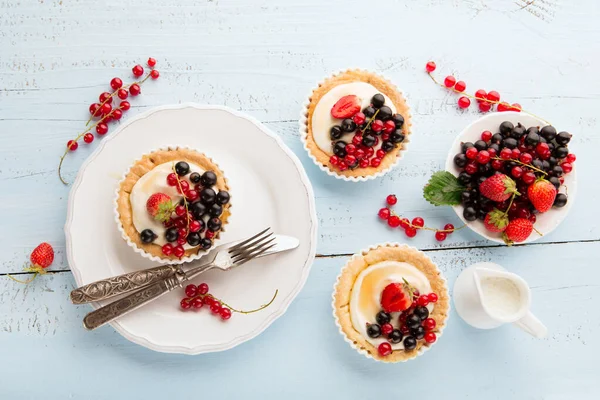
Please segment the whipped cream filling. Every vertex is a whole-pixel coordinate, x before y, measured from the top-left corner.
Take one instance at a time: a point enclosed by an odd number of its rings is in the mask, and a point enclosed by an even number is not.
[[[331,117],[331,110],[334,104],[341,98],[347,95],[357,95],[361,101],[361,110],[370,105],[371,99],[375,94],[380,93],[385,97],[385,105],[391,108],[393,115],[397,112],[396,108],[390,99],[375,87],[365,82],[356,81],[355,82],[339,85],[333,88],[320,99],[313,114],[311,123],[314,141],[320,149],[329,155],[334,155],[333,150],[332,141],[330,137],[330,130],[332,126],[341,124],[341,120]],[[343,140],[349,143],[354,133],[346,133],[338,140]],[[376,151],[381,145],[381,141],[375,148]]]
[[[367,333],[367,325],[376,323],[376,315],[381,309],[380,300],[381,294],[386,286],[391,283],[402,283],[404,279],[422,294],[427,294],[432,292],[430,283],[424,273],[411,264],[405,262],[391,261],[385,261],[370,266],[362,271],[358,276],[352,288],[350,303],[350,315],[353,327],[371,344],[376,347],[387,340],[383,335],[377,338],[370,338]],[[391,313],[392,318],[391,323],[395,329],[398,328],[398,319],[401,313]],[[391,344],[393,350],[399,350],[404,349],[403,341],[396,344]],[[427,307],[431,314],[434,307],[431,302]]]
[[[174,160],[157,166],[145,174],[135,183],[130,194],[130,201],[132,209],[132,218],[134,227],[139,233],[146,229],[150,229],[158,236],[152,243],[162,246],[167,243],[165,236],[166,229],[162,223],[155,220],[153,216],[149,214],[146,208],[146,203],[149,197],[155,193],[164,193],[171,197],[173,204],[177,205],[183,196],[177,192],[176,187],[167,185],[167,177],[173,170]],[[188,162],[190,168],[190,172],[186,177],[194,171],[202,175],[206,170],[194,164]],[[195,247],[193,247],[186,243],[183,247],[187,250]],[[209,218],[204,216],[205,224]],[[215,185],[212,190],[218,191]]]

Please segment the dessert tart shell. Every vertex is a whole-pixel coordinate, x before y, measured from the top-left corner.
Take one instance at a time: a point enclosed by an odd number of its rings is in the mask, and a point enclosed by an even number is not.
[[[450,305],[447,283],[441,272],[429,257],[424,253],[410,246],[394,243],[386,243],[373,246],[354,255],[350,259],[342,269],[334,285],[332,306],[335,322],[346,342],[357,351],[367,357],[379,361],[392,363],[408,361],[422,354],[438,341],[430,345],[422,340],[418,341],[415,349],[409,351],[403,350],[395,350],[389,355],[385,357],[380,356],[376,347],[367,341],[353,326],[349,306],[353,286],[359,274],[368,267],[384,261],[393,261],[406,262],[414,266],[426,275],[433,291],[438,295],[438,300],[435,304],[433,311],[429,317],[435,319],[436,323],[435,333],[439,341],[449,315]]]
[[[300,121],[300,134],[305,148],[311,158],[319,168],[332,176],[349,181],[363,181],[376,178],[388,172],[400,159],[405,151],[410,140],[412,121],[409,107],[404,97],[397,87],[384,77],[370,71],[359,69],[350,69],[335,74],[321,82],[312,91],[302,111]],[[321,98],[334,87],[342,84],[351,83],[358,81],[369,83],[390,99],[398,112],[403,116],[405,120],[402,130],[406,139],[396,148],[385,156],[378,167],[357,168],[353,170],[340,171],[329,167],[330,155],[320,149],[314,139],[312,128],[312,118],[317,105]]]
[[[129,195],[134,186],[141,177],[159,165],[171,161],[185,161],[196,165],[205,170],[213,170],[217,177],[216,187],[220,190],[225,190],[231,193],[226,179],[222,171],[212,159],[197,150],[182,146],[169,146],[149,152],[134,162],[118,184],[115,201],[115,217],[118,228],[124,240],[138,253],[154,261],[173,263],[177,264],[194,260],[199,258],[210,250],[203,250],[198,246],[191,249],[186,249],[184,255],[181,259],[174,256],[165,256],[162,252],[162,246],[152,243],[146,244],[141,241],[140,236],[133,223],[133,213]],[[220,218],[222,222],[222,227],[214,237],[213,246],[220,237],[221,232],[224,231],[231,214],[231,201],[223,207],[223,212]]]

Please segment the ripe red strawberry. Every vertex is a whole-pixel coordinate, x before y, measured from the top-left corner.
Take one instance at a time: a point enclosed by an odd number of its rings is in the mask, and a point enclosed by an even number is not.
[[[355,95],[348,95],[339,99],[334,105],[331,110],[331,114],[333,118],[341,119],[350,118],[361,110],[361,103],[359,98]]]
[[[499,202],[504,201],[511,197],[514,194],[519,194],[517,191],[515,182],[509,177],[500,173],[498,173],[488,178],[480,184],[479,188],[481,194],[490,199]]]
[[[37,267],[46,268],[51,265],[54,259],[54,251],[51,245],[45,242],[43,242],[36,247],[31,254],[30,260],[34,268]]]
[[[171,218],[171,214],[175,211],[175,206],[172,202],[170,197],[166,194],[162,193],[153,193],[148,199],[146,205],[147,210],[149,214],[153,216],[157,220],[163,222],[167,221]]]
[[[506,228],[509,223],[509,219],[505,213],[497,209],[495,209],[489,212],[488,212],[484,220],[484,225],[487,230],[493,232],[503,232]]]
[[[511,221],[506,228],[503,234],[503,240],[509,245],[516,242],[522,242],[526,240],[533,231],[533,224],[530,220],[523,218],[518,218]]]
[[[403,311],[409,308],[413,301],[413,292],[411,286],[406,283],[391,283],[385,287],[381,295],[380,303],[384,311],[389,312],[398,312]]]
[[[555,199],[557,194],[557,190],[553,184],[548,181],[543,179],[539,179],[528,187],[527,195],[529,199],[536,209],[540,212],[545,212],[552,208]]]

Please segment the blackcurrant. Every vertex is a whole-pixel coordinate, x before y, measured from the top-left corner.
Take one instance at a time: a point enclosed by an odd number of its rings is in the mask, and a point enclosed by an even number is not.
[[[344,119],[341,124],[341,130],[344,132],[352,132],[356,130],[357,126],[355,122],[351,119],[349,118],[345,119]]]
[[[526,131],[524,127],[521,125],[519,124],[515,127],[514,127],[509,136],[515,138],[515,139],[519,139],[524,135]]]
[[[563,193],[558,193],[554,201],[554,207],[559,207],[557,208],[563,207],[566,205],[567,201],[567,195]]]
[[[224,205],[228,203],[230,199],[230,194],[226,191],[222,190],[217,193],[216,200],[218,204]]]
[[[376,139],[375,136],[369,133],[363,135],[362,144],[367,147],[372,147],[375,143]]]
[[[189,164],[188,163],[184,161],[180,161],[175,164],[175,169],[176,173],[180,176],[184,176],[188,174],[190,170]]]
[[[404,349],[409,351],[415,349],[417,345],[417,340],[412,336],[406,336],[404,339],[403,343],[404,345]]]
[[[211,171],[207,171],[202,175],[201,180],[201,182],[202,186],[206,187],[213,186],[215,185],[217,181],[217,177],[215,173]]]
[[[412,336],[413,336],[418,340],[423,338],[425,334],[425,330],[423,326],[418,326],[410,331]]]
[[[487,149],[487,145],[485,141],[481,140],[478,140],[474,143],[474,147],[478,150],[480,151],[485,150]]]
[[[220,219],[215,217],[216,218],[213,218],[209,219],[207,225],[210,230],[214,232],[218,231],[221,228],[222,224],[221,220]]]
[[[528,129],[528,133],[525,139],[525,144],[529,146],[536,146],[539,142],[540,144],[540,137],[538,133],[532,132],[531,133]]]
[[[140,238],[143,243],[152,243],[157,237],[157,235],[150,229],[144,229],[140,234]]]
[[[504,138],[500,133],[495,133],[492,137],[491,142],[496,144],[500,144]]]
[[[559,177],[563,175],[564,172],[562,167],[559,165],[555,165],[551,170],[551,175]]]
[[[482,208],[481,208],[477,210],[477,219],[481,220],[481,221],[485,220],[485,219],[487,212]]]
[[[510,149],[513,149],[517,147],[518,143],[516,139],[508,137],[509,138],[505,138],[502,143],[503,147],[506,147]]]
[[[558,177],[553,176],[548,179],[550,183],[551,183],[557,188],[555,189],[559,189],[560,185],[560,181]]]
[[[509,135],[513,129],[514,127],[513,123],[509,121],[505,121],[501,123],[499,127],[499,130],[502,135]]]
[[[202,238],[200,241],[200,245],[202,249],[207,250],[211,248],[212,246],[212,242],[210,239],[206,238]]]
[[[381,121],[386,121],[392,118],[392,111],[390,107],[386,106],[382,106],[377,114],[376,119],[383,120]]]
[[[555,137],[557,133],[556,129],[552,126],[551,125],[547,125],[542,128],[540,132],[541,136],[545,138],[548,141],[552,141]]]
[[[425,320],[429,315],[429,310],[425,307],[420,306],[415,308],[414,313],[417,316],[421,319],[421,321]]]
[[[465,166],[468,162],[468,160],[464,154],[460,153],[455,155],[454,160],[455,165],[460,168],[464,168]]]
[[[536,159],[532,161],[532,165],[538,169],[543,169],[543,164],[542,160],[538,159]]]
[[[386,152],[388,152],[392,151],[395,147],[394,143],[393,143],[390,141],[383,141],[381,147],[382,150]]]
[[[463,153],[466,153],[467,149],[471,147],[474,147],[474,144],[471,142],[464,142],[463,144],[462,142],[461,148]]]
[[[362,112],[364,113],[366,117],[372,117],[375,113],[376,111],[374,107],[370,106],[364,108]]]
[[[201,240],[200,234],[197,232],[189,232],[187,238],[187,242],[189,245],[194,247],[199,245]]]
[[[172,228],[168,228],[165,233],[165,240],[168,242],[173,242],[177,240],[179,235],[178,232],[178,228],[174,227],[170,227]]]
[[[477,218],[477,213],[475,209],[473,207],[469,206],[470,207],[465,207],[465,209],[463,211],[463,217],[468,221],[475,221]]]
[[[381,336],[381,330],[380,325],[376,324],[369,324],[367,327],[367,333],[370,338],[377,338]]]
[[[555,148],[553,153],[556,158],[560,159],[564,158],[568,155],[569,151],[567,147],[564,146],[560,146]]]
[[[195,218],[199,220],[206,211],[206,206],[200,201],[196,201],[189,206],[190,211],[194,217]]]
[[[388,313],[384,311],[379,311],[376,316],[376,320],[378,324],[383,325],[390,322],[391,320],[391,315]]]
[[[216,203],[215,203],[211,205],[209,209],[209,213],[211,217],[218,217],[222,214],[223,210],[222,206]]]
[[[371,103],[374,108],[378,108],[382,107],[385,103],[385,99],[383,95],[380,93],[378,93],[373,96],[371,100]]]
[[[394,344],[400,343],[402,341],[403,337],[403,335],[401,331],[397,329],[394,329],[388,336],[389,341]]]
[[[196,184],[200,183],[201,179],[201,175],[199,173],[195,172],[194,172],[190,174],[189,178],[192,183]]]
[[[343,141],[336,141],[333,147],[333,151],[335,155],[341,158],[345,157],[347,154],[345,147],[346,149],[346,143]]]
[[[493,143],[488,146],[488,150],[493,149],[495,150],[497,154],[500,152],[500,148],[499,143]]]
[[[420,317],[414,314],[410,314],[406,319],[406,325],[409,329],[413,329],[421,325],[421,321]]]
[[[343,134],[342,128],[338,125],[334,125],[330,130],[330,139],[332,140],[336,140],[340,138]]]
[[[472,192],[468,191],[463,191],[461,194],[461,202],[463,205],[467,204],[473,199],[472,194]]]
[[[390,134],[390,141],[393,143],[400,143],[405,140],[405,136],[402,132],[401,129],[396,129],[396,131]]]
[[[208,206],[212,205],[215,201],[216,199],[216,195],[215,191],[211,188],[210,187],[206,187],[201,190],[200,195],[200,200],[204,205]]]
[[[401,129],[404,123],[404,117],[400,114],[394,114],[392,117],[392,122],[393,120],[397,129]]]
[[[463,171],[464,172],[459,173],[458,180],[462,185],[466,185],[470,183],[472,178],[469,174]]]

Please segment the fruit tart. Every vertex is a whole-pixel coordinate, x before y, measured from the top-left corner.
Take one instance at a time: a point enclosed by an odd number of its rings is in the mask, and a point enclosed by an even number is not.
[[[365,356],[386,362],[399,362],[415,358],[429,348],[441,334],[449,311],[449,299],[446,282],[436,265],[423,253],[409,246],[394,244],[382,244],[353,256],[343,269],[334,287],[333,306],[336,323],[348,343]]]
[[[385,79],[371,72],[360,70],[348,70],[326,79],[312,92],[300,123],[303,142],[313,161],[322,169],[330,174],[343,179],[357,181],[376,177],[386,172],[397,162],[409,139],[411,123],[409,108],[402,95],[395,86]]]
[[[226,224],[230,215],[230,197],[228,183],[219,167],[207,156],[190,148],[175,147],[154,151],[145,155],[131,166],[117,189],[116,212],[118,226],[128,244],[142,254],[154,260],[188,260],[197,258],[212,247]]]

